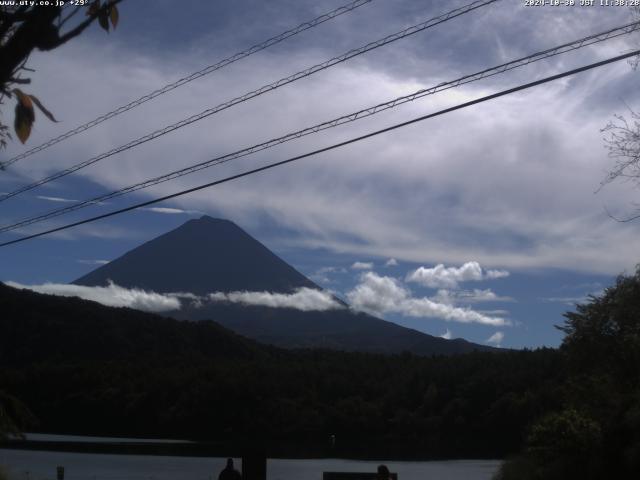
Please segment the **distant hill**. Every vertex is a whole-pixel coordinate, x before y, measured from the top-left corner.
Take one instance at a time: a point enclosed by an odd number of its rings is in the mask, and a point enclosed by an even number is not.
[[[214,303],[198,309],[188,307],[182,311],[171,312],[176,318],[191,319],[213,319],[231,330],[260,342],[286,348],[324,348],[336,350],[357,351],[391,354],[406,351],[421,355],[446,355],[464,353],[475,351],[495,351],[496,349],[472,343],[462,339],[448,340],[436,337],[383,320],[364,313],[358,313],[348,309],[340,310],[304,312],[292,309],[245,306],[228,303]]]
[[[398,459],[457,458],[500,458],[519,449],[523,431],[540,413],[557,409],[564,383],[561,353],[554,350],[486,352],[430,357],[407,354],[389,355],[321,350],[285,350],[258,344],[209,321],[180,321],[130,309],[109,307],[76,298],[45,295],[0,285],[0,390],[23,401],[39,421],[38,432],[92,435],[195,439],[208,442],[200,450],[165,451],[171,454],[238,456],[247,440],[265,442],[269,455],[290,458],[328,457]]]
[[[204,216],[193,220],[130,251],[122,256],[76,280],[74,284],[90,286],[105,286],[111,281],[128,288],[136,287],[161,293],[185,292],[197,295],[204,295],[214,292],[253,291],[266,291],[274,293],[290,293],[301,287],[322,289],[232,222]],[[329,348],[338,350],[395,353],[406,351],[424,355],[465,353],[476,350],[489,351],[494,349],[460,339],[446,340],[348,309],[340,310],[305,312],[293,309],[247,306],[226,302],[211,302],[200,306],[186,305],[181,310],[167,313],[176,318],[194,320],[211,319],[236,332],[261,342],[287,348]]]
[[[0,283],[0,365],[20,365],[39,362],[112,361],[142,358],[200,357],[210,359],[254,359],[266,354],[267,348],[240,336],[211,321],[192,322],[176,320],[132,309],[108,307],[97,303],[76,298],[40,294],[26,290],[19,290]]]

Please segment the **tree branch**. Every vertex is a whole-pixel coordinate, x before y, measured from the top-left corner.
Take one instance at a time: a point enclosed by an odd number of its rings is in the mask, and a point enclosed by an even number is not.
[[[28,12],[29,18],[20,24],[8,40],[0,49],[0,83],[3,84],[7,82],[10,77],[14,76],[15,68],[28,57],[32,50],[38,46],[43,40],[43,36],[50,35],[52,27],[56,33],[53,23],[55,19],[60,13],[60,7],[49,7],[45,8],[36,8]]]
[[[71,39],[79,35],[101,14],[105,12],[112,6],[118,4],[123,0],[115,0],[102,6],[98,11],[82,22],[73,29],[58,38],[58,40],[52,43],[50,48],[46,49],[52,49],[57,47],[65,43]]]
[[[61,19],[58,27],[59,29],[69,20],[79,12],[82,8],[83,7],[78,6],[73,9],[73,10],[68,16],[63,19]]]
[[[31,79],[27,78],[11,78],[10,77],[9,82],[17,84],[29,84],[31,83]]]

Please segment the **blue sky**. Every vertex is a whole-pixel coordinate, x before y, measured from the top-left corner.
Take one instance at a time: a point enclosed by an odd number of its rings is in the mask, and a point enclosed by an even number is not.
[[[435,335],[449,335],[483,343],[492,337],[505,347],[558,346],[562,336],[553,326],[562,322],[562,313],[590,293],[597,293],[638,262],[638,222],[622,224],[611,220],[606,210],[622,216],[631,210],[639,192],[630,184],[613,184],[594,194],[612,162],[603,146],[601,128],[616,115],[638,106],[637,73],[625,61],[476,106],[288,166],[158,205],[172,210],[144,210],[0,249],[0,279],[28,285],[68,282],[153,237],[203,214],[233,220],[295,267],[341,297],[361,303],[364,289],[384,285],[375,295],[389,302],[373,305],[384,318]],[[0,218],[3,224],[99,194],[504,62],[631,21],[633,12],[624,7],[525,7],[522,1],[503,0],[255,99],[0,204]],[[33,146],[163,85],[343,4],[338,1],[223,1],[145,2],[131,0],[121,3],[121,25],[109,35],[97,28],[54,52],[33,54],[29,67],[36,69],[30,89],[62,120],[56,125],[39,116],[28,145]],[[0,173],[0,191],[5,192],[329,58],[466,3],[455,1],[374,0],[370,4],[181,88],[21,162]],[[299,140],[40,225],[0,235],[3,240],[216,179],[320,147],[503,89],[638,48],[640,38],[637,34],[587,48],[432,96],[360,121]],[[454,308],[505,321],[498,325],[445,316]],[[441,279],[428,284],[407,280],[421,266]],[[442,315],[406,307],[424,299],[442,306]],[[464,265],[478,265],[481,273],[471,280],[462,275]],[[15,141],[0,155],[5,159],[25,149]],[[435,285],[458,272],[462,279],[445,287]],[[489,271],[508,272],[498,278],[490,278]],[[373,264],[361,269],[351,268],[357,262]],[[392,257],[398,265],[385,266]]]

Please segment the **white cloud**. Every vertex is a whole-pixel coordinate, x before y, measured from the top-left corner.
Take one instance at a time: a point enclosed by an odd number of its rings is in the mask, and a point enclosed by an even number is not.
[[[480,313],[469,308],[453,307],[449,305],[437,303],[427,298],[421,298],[417,299],[410,299],[406,304],[402,305],[402,313],[408,316],[419,317],[431,317],[440,318],[449,321],[453,321],[463,323],[475,323],[498,326],[510,324],[507,320],[497,317],[491,317]]]
[[[498,295],[490,289],[474,289],[471,291],[462,291],[458,292],[458,298],[463,301],[472,302],[510,302],[515,300],[511,297],[505,296],[500,296]]]
[[[77,297],[114,307],[125,307],[152,312],[163,312],[181,309],[181,303],[177,298],[167,295],[136,289],[128,289],[111,283],[105,287],[94,287],[66,284],[47,283],[40,285],[24,285],[13,282],[4,282],[8,285],[16,288],[32,290],[39,293],[70,297]]]
[[[504,337],[505,336],[503,332],[499,331],[497,331],[486,340],[486,343],[492,344],[498,346],[500,346]]]
[[[189,301],[189,306],[195,308],[201,308],[205,303],[206,297],[199,296],[192,293],[186,292],[172,292],[167,294],[167,296],[180,299],[181,303],[185,300]]]
[[[333,283],[333,281],[330,277],[330,274],[341,273],[346,273],[347,271],[344,267],[328,266],[326,267],[322,267],[318,269],[313,273],[308,276],[312,279],[317,282],[326,284]]]
[[[364,262],[356,261],[351,265],[351,269],[356,270],[369,270],[373,269],[374,265],[372,262]]]
[[[398,264],[397,260],[394,258],[389,258],[385,263],[385,267],[397,266]]]
[[[109,263],[109,260],[104,260],[98,259],[92,260],[84,259],[80,259],[76,261],[81,264],[90,265],[105,265]]]
[[[601,284],[594,282],[590,284],[577,285],[570,290],[588,290],[583,294],[571,295],[552,297],[544,297],[539,299],[545,302],[556,303],[562,303],[566,305],[574,307],[575,305],[589,303],[592,297],[599,297],[603,295],[604,291]],[[565,290],[568,288],[564,287],[560,290]]]
[[[347,298],[354,309],[366,311],[373,314],[382,314],[400,310],[402,304],[406,301],[409,296],[409,292],[401,286],[397,280],[390,277],[380,276],[373,272],[367,272],[361,276],[360,283],[347,293]]]
[[[482,264],[524,269],[550,267],[614,274],[633,267],[640,224],[619,226],[602,211],[603,202],[612,210],[638,198],[635,189],[620,187],[592,195],[608,165],[599,130],[613,113],[624,109],[621,98],[633,106],[640,99],[632,87],[635,74],[624,62],[451,114],[299,162],[295,168],[281,168],[276,175],[262,174],[175,200],[179,208],[213,210],[250,228],[261,226],[266,213],[288,230],[278,241],[348,253],[432,264],[437,262],[458,265],[472,258]],[[489,15],[470,15],[444,29],[412,37],[261,97],[78,172],[77,178],[111,189],[148,178],[368,106],[482,68],[600,30],[604,16],[612,25],[622,23],[628,9],[535,9],[531,11],[506,4]],[[30,62],[35,69],[32,88],[65,123],[38,122],[31,141],[36,144],[149,91],[202,66],[202,51],[182,43],[140,53],[113,38],[95,55],[97,40],[89,38],[53,52],[35,52]],[[31,162],[23,174],[36,179],[257,87],[256,79],[276,79],[336,54],[302,42],[295,52],[276,49],[162,97],[52,149],[51,161]],[[621,38],[433,96],[355,123],[292,142],[259,155],[212,169],[210,175],[216,178],[304,152],[421,115],[543,74],[594,61],[627,48],[626,37]],[[396,26],[426,14],[423,4],[400,0],[398,8],[377,10]],[[372,40],[361,28],[340,28],[346,18],[326,27],[338,44],[355,44],[353,35]],[[194,185],[199,176],[191,175],[140,193],[143,197],[170,193]],[[451,55],[437,45],[454,44],[462,29],[472,48]],[[424,37],[436,43],[433,56],[419,56]],[[18,143],[8,146],[7,156],[21,152]],[[66,88],[70,78],[83,78],[73,89]],[[215,34],[233,35],[223,24]],[[194,44],[207,44],[194,32]],[[1,187],[4,191],[19,186],[17,182]]]
[[[440,334],[440,338],[446,339],[449,340],[452,338],[452,332],[448,329],[446,329],[445,333],[441,335]]]
[[[142,210],[149,211],[154,213],[169,214],[194,214],[198,215],[204,213],[197,210],[188,210],[176,208],[164,207],[149,207],[141,209]]]
[[[325,274],[321,274],[316,272],[317,273],[310,274],[309,277],[310,279],[319,284],[328,284],[333,283],[333,282],[329,276]]]
[[[415,282],[427,287],[434,288],[457,288],[459,283],[470,281],[479,281],[500,278],[508,276],[509,272],[502,270],[484,270],[476,260],[464,263],[461,267],[446,267],[441,263],[432,268],[420,267],[407,275],[406,281],[411,282]]]
[[[491,310],[477,310],[481,313],[489,315],[508,316],[510,312],[508,310],[500,309],[495,309]]]
[[[332,266],[328,266],[326,267],[322,267],[317,270],[317,273],[321,274],[337,272],[335,273],[346,273],[346,271],[344,268]]]
[[[78,200],[64,198],[60,197],[44,196],[39,195],[35,198],[52,202],[61,203],[76,203]]]
[[[434,299],[443,303],[453,304],[460,303],[498,302],[512,302],[515,300],[511,297],[498,295],[490,289],[457,290],[440,289],[434,297]]]
[[[330,293],[325,291],[303,287],[290,294],[263,292],[259,292],[239,291],[226,293],[222,292],[216,292],[209,295],[209,299],[213,301],[225,301],[250,305],[265,306],[275,308],[289,308],[304,311],[322,311],[339,309],[344,308]]]
[[[555,297],[547,297],[541,298],[542,301],[552,303],[562,303],[569,306],[574,306],[578,304],[582,304],[586,303],[590,300],[587,294],[582,296]]]
[[[410,291],[401,285],[399,281],[390,277],[380,276],[373,272],[368,272],[361,275],[360,282],[354,289],[347,293],[347,298],[354,309],[368,312],[375,315],[381,315],[387,313],[398,313],[405,316],[416,317],[434,318],[463,323],[477,323],[487,325],[501,326],[510,324],[507,320],[482,314],[469,308],[462,308],[434,301],[425,297],[420,298],[412,297]]]

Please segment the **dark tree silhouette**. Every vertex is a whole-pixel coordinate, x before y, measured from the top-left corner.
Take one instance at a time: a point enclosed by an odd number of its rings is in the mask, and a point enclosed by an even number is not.
[[[0,390],[0,441],[9,435],[14,436],[21,436],[22,429],[35,423],[34,417],[27,407],[19,400],[15,397]]]
[[[505,464],[496,479],[501,480],[564,480],[569,479],[592,480],[607,478],[632,478],[640,469],[640,268],[634,275],[620,276],[615,285],[608,288],[600,295],[590,297],[589,301],[576,307],[576,311],[565,313],[565,324],[559,328],[566,333],[560,350],[565,359],[568,374],[560,390],[562,408],[547,412],[531,426],[523,454]]]
[[[115,28],[119,18],[117,6],[122,0],[103,0],[85,1],[79,0],[73,5],[56,5],[42,6],[30,5],[0,6],[0,106],[6,97],[16,99],[14,126],[15,133],[23,144],[29,136],[35,117],[34,104],[51,120],[55,121],[54,117],[36,97],[20,90],[17,86],[31,83],[27,74],[34,71],[25,66],[33,50],[50,51],[55,49],[81,34],[96,20],[104,30],[109,31],[110,26]],[[11,138],[8,127],[0,121],[0,147],[6,146],[7,139]],[[76,14],[85,11],[85,18],[80,21]],[[68,23],[74,24],[70,29]]]

